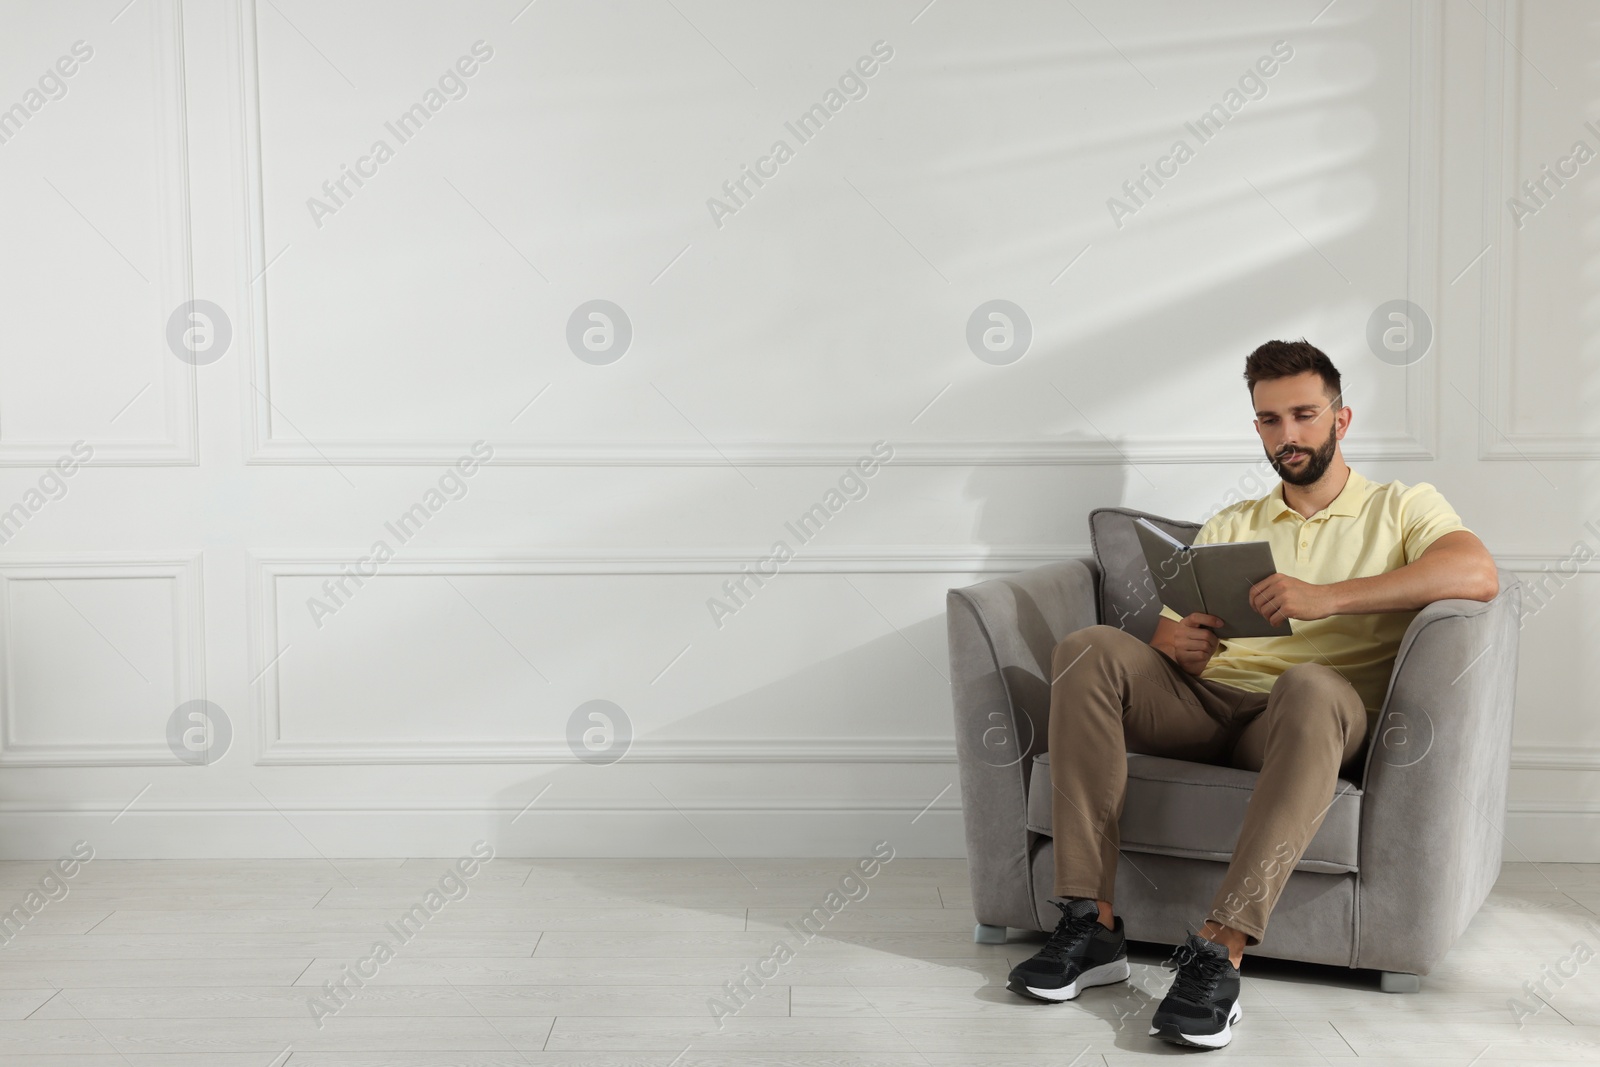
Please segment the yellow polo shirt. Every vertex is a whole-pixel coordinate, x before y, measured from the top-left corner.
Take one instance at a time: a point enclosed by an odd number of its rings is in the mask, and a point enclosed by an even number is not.
[[[1205,521],[1193,544],[1268,540],[1278,572],[1318,585],[1383,574],[1415,561],[1440,535],[1467,528],[1432,483],[1373,483],[1351,468],[1344,488],[1324,509],[1307,519],[1284,503],[1282,481],[1266,496],[1229,505]],[[1388,613],[1340,615],[1313,621],[1290,620],[1291,636],[1223,640],[1200,676],[1252,691],[1269,692],[1275,679],[1293,664],[1318,661],[1338,671],[1359,693],[1371,718],[1380,712],[1401,639],[1417,610]],[[1176,621],[1182,617],[1164,604],[1160,615]]]

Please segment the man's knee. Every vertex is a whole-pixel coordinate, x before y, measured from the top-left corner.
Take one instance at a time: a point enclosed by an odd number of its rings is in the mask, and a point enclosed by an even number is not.
[[[1303,689],[1315,692],[1322,691],[1337,693],[1347,690],[1354,694],[1353,687],[1337,670],[1318,662],[1303,662],[1294,665],[1283,672],[1274,684],[1274,688],[1282,686],[1292,689]]]
[[[1357,690],[1337,671],[1321,663],[1305,662],[1290,667],[1274,682],[1273,693],[1279,698],[1273,702],[1282,722],[1310,728],[1331,724],[1346,730],[1364,728],[1366,717],[1364,706]]]
[[[1095,624],[1072,632],[1055,645],[1052,656],[1052,681],[1059,677],[1083,656],[1101,653],[1117,648],[1126,640],[1138,640],[1128,633],[1108,624]]]

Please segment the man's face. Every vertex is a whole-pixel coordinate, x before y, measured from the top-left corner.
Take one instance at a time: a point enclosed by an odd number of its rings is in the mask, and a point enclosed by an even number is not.
[[[1330,465],[1342,431],[1340,416],[1349,409],[1334,407],[1325,393],[1322,378],[1314,372],[1306,372],[1300,375],[1257,383],[1254,390],[1256,414],[1255,425],[1270,463],[1284,481],[1297,486],[1311,485],[1321,478]]]

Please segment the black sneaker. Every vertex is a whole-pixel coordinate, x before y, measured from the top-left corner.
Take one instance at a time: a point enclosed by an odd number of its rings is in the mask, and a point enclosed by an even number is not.
[[[1098,905],[1092,900],[1074,898],[1066,902],[1050,901],[1062,911],[1062,917],[1041,951],[1011,970],[1007,988],[1020,994],[1052,1003],[1075,999],[1083,989],[1127,980],[1131,974],[1126,954],[1122,918],[1115,917],[1115,930],[1107,930],[1098,920]]]
[[[1238,1003],[1241,985],[1240,973],[1231,963],[1226,947],[1191,933],[1183,945],[1176,949],[1172,958],[1176,963],[1174,979],[1168,992],[1154,1013],[1149,1034],[1175,1043],[1210,1049],[1224,1047],[1231,1039],[1231,1027],[1240,1020],[1241,1011]]]

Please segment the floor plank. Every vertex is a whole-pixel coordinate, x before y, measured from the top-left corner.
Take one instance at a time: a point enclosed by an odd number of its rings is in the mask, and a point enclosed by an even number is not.
[[[540,908],[556,906],[617,909],[668,907],[673,908],[735,909],[756,908],[802,910],[821,904],[828,890],[803,886],[777,886],[754,888],[748,885],[692,888],[635,888],[534,885],[475,887],[462,899],[451,906],[501,908]],[[938,888],[931,885],[866,884],[867,892],[861,899],[850,901],[851,908],[937,909],[943,907]],[[404,909],[417,901],[416,891],[399,888],[355,888],[334,886],[317,906],[332,909]]]
[[[1148,1038],[1148,1017],[1170,980],[1159,952],[1134,950],[1134,982],[1090,991],[1070,1006],[1026,1002],[1004,989],[1009,966],[1038,949],[1038,934],[997,946],[974,944],[966,863],[898,857],[855,884],[857,900],[836,896],[857,857],[787,860],[533,860],[498,856],[465,882],[466,895],[411,913],[453,868],[454,857],[397,860],[93,861],[81,868],[66,899],[52,902],[0,948],[0,1067],[807,1067],[1118,1067],[1171,1051]],[[1413,1065],[1600,1062],[1600,962],[1575,962],[1575,945],[1600,949],[1600,865],[1506,864],[1488,901],[1416,995],[1383,995],[1372,974],[1251,958],[1229,1064],[1291,1066],[1340,1062]],[[0,862],[0,893],[38,884],[46,863]],[[414,927],[401,939],[393,925],[410,912]],[[792,951],[780,964],[771,962],[779,941]],[[809,913],[815,936],[792,925]],[[380,941],[393,957],[373,956]]]

